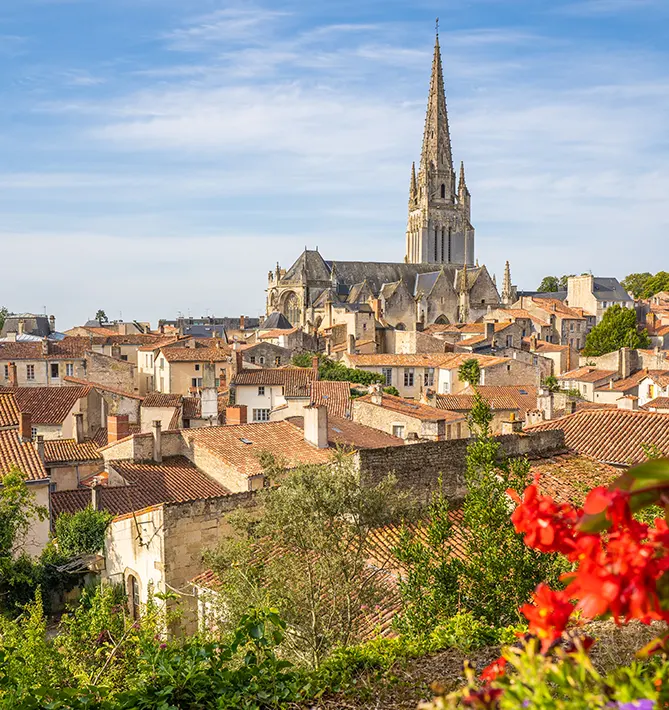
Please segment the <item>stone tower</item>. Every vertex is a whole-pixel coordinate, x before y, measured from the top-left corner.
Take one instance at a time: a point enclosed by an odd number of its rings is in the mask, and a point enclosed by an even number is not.
[[[474,266],[474,230],[470,222],[470,194],[465,181],[464,166],[461,162],[459,181],[457,185],[453,163],[438,33],[435,43],[421,157],[418,175],[413,164],[411,171],[405,262],[410,263],[452,264]]]

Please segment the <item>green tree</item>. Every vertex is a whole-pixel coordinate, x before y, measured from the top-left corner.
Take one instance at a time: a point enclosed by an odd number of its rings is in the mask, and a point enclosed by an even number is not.
[[[223,541],[217,549],[208,555],[208,561],[222,579],[223,602],[229,622],[233,627],[249,607],[275,606],[287,623],[286,650],[295,658],[316,668],[335,647],[349,645],[370,620],[370,611],[387,595],[381,563],[373,568],[368,562],[368,540],[373,530],[398,518],[407,508],[406,498],[397,492],[394,480],[389,477],[374,487],[362,488],[351,458],[340,451],[329,465],[300,467],[285,475],[280,487],[263,492],[263,508],[260,520],[241,515],[234,521],[237,535]]]
[[[303,352],[293,356],[291,363],[298,367],[312,367],[313,357],[318,357],[319,361],[319,379],[329,381],[346,381],[354,383],[366,385],[377,384],[382,384],[386,381],[383,376],[377,373],[367,371],[354,368],[348,368],[343,363],[334,361],[327,357],[321,353]]]
[[[572,274],[567,274],[569,275],[564,275],[560,277],[558,285],[559,285],[559,289],[557,290],[563,291],[567,291],[568,287],[568,279],[576,275]]]
[[[95,510],[90,506],[74,514],[62,513],[55,521],[55,537],[57,541],[59,551],[65,556],[70,557],[94,554],[102,550],[104,543],[105,533],[113,517],[109,512]]]
[[[476,392],[469,423],[473,438],[467,449],[466,483],[468,492],[457,520],[459,531],[459,557],[455,558],[452,547],[454,526],[445,500],[439,495],[434,498],[424,524],[427,535],[405,530],[395,551],[404,568],[400,589],[403,607],[400,628],[415,634],[424,634],[446,620],[457,610],[470,613],[476,618],[496,626],[519,623],[519,606],[526,602],[540,581],[555,583],[564,567],[562,561],[527,548],[511,522],[507,489],[522,490],[532,481],[527,459],[509,459],[502,455],[499,444],[491,435],[492,414],[489,404]]]
[[[458,377],[459,381],[468,383],[470,386],[475,387],[480,383],[481,372],[479,363],[476,358],[471,358],[464,361],[460,366],[458,370]]]
[[[100,309],[96,312],[95,316],[95,320],[96,320],[101,324],[110,322],[104,310]]]
[[[554,375],[550,375],[545,377],[542,382],[542,386],[550,391],[550,392],[555,393],[560,390],[560,385],[558,379]]]
[[[545,276],[541,282],[538,288],[538,292],[555,292],[559,290],[559,281],[558,277],[554,276]]]
[[[600,323],[595,326],[586,338],[586,342],[582,355],[596,357],[619,349],[623,347],[636,348],[649,348],[650,340],[647,331],[637,327],[636,311],[628,309],[616,304],[606,310]]]
[[[652,278],[652,274],[648,272],[643,272],[641,273],[633,273],[626,276],[621,282],[626,291],[633,294],[636,298],[640,298],[645,289],[647,282]]]
[[[4,307],[0,307],[0,329],[1,331],[4,326],[4,324],[6,319],[9,314],[9,312],[7,308],[3,306]]]
[[[669,272],[661,271],[649,278],[641,292],[641,298],[649,298],[658,293],[664,291],[669,291]]]

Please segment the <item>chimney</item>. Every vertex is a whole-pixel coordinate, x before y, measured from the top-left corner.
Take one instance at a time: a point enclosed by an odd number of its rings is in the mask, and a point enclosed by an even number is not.
[[[44,465],[45,459],[45,447],[44,438],[41,434],[36,437],[36,442],[35,447],[40,460]]]
[[[160,463],[162,460],[162,427],[161,420],[155,419],[152,426],[153,432],[153,461]]]
[[[11,362],[8,366],[8,380],[9,386],[14,388],[18,386],[17,369],[16,363]]]
[[[239,324],[240,331],[244,331],[245,329],[245,316],[243,315],[241,315],[239,320],[240,322],[240,326]]]
[[[226,425],[239,425],[247,423],[247,405],[231,405],[226,408]]]
[[[639,402],[638,397],[631,395],[626,395],[617,400],[616,404],[617,404],[618,409],[624,410],[635,411],[639,409]]]
[[[541,411],[543,415],[543,419],[547,421],[553,419],[554,413],[554,394],[547,389],[542,389],[538,391],[537,402],[537,409]]]
[[[41,347],[41,351],[43,356],[48,356],[49,352],[49,342],[47,338],[46,337],[42,339]]]
[[[49,318],[49,322],[50,332],[54,333],[55,331],[56,333],[56,323],[55,316],[50,314]]]
[[[376,384],[371,386],[370,398],[372,403],[376,405],[382,406],[383,402],[383,395],[381,387],[379,384]]]
[[[535,352],[537,348],[537,335],[533,333],[530,337],[530,350],[531,352]]]
[[[619,350],[618,357],[619,365],[618,369],[620,378],[624,379],[628,378],[631,374],[631,352],[629,348],[625,347]]]
[[[324,406],[312,406],[304,408],[304,437],[307,442],[321,449],[328,448],[328,421],[327,408]]]
[[[312,378],[315,382],[319,380],[319,357],[315,354],[312,359]]]
[[[233,350],[233,377],[239,373],[243,370],[243,357],[242,352],[238,350]]]
[[[73,412],[74,424],[74,438],[76,443],[79,444],[83,443],[84,439],[84,425],[83,418],[84,416],[82,412]]]
[[[348,348],[347,350],[348,354],[355,354],[356,348],[356,339],[354,334],[349,334],[348,337]]]
[[[577,403],[575,400],[571,400],[567,402],[567,408],[570,414],[574,414],[577,410]]]
[[[484,334],[486,340],[492,341],[494,337],[495,329],[495,321],[485,321],[484,326],[485,331]]]
[[[416,321],[415,324],[415,331],[418,332],[423,332],[424,330],[424,325],[423,321]]]
[[[159,332],[161,335],[164,334],[165,330],[165,328],[164,324],[160,324],[159,327]]]
[[[129,419],[128,415],[109,415],[107,419],[108,437],[108,444],[114,443],[129,436]]]
[[[501,427],[501,434],[504,435],[516,434],[522,431],[522,421],[516,418],[515,411],[510,414],[509,420],[502,422]]]
[[[100,499],[99,501],[100,494],[99,487],[100,489],[99,481],[95,477],[91,484],[91,508],[96,511],[100,509]]]
[[[24,327],[25,325],[24,320],[20,319],[18,322],[17,329],[18,335],[23,335],[24,333]]]
[[[32,440],[32,418],[31,413],[27,412],[19,412],[19,436],[21,440],[25,442]]]

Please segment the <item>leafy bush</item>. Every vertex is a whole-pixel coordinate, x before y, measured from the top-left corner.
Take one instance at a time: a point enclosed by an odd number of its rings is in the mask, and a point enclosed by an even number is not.
[[[319,379],[329,381],[346,381],[359,384],[368,385],[380,383],[381,384],[385,383],[385,378],[381,375],[377,373],[346,367],[343,363],[334,361],[322,354],[305,352],[294,355],[292,359],[292,364],[299,367],[311,367],[312,363],[313,357],[318,357],[319,361]]]
[[[472,386],[477,386],[480,382],[481,372],[479,363],[476,358],[470,358],[463,362],[458,369],[458,378],[461,382],[465,382]]]
[[[606,310],[600,323],[595,326],[586,337],[586,344],[581,354],[588,356],[598,356],[618,350],[623,347],[636,348],[648,348],[650,344],[650,339],[646,330],[638,328],[636,311],[616,304]]]
[[[109,512],[95,510],[90,506],[74,514],[63,513],[56,518],[55,529],[55,536],[57,540],[59,551],[65,556],[70,557],[93,554],[102,551],[106,530],[113,517]]]

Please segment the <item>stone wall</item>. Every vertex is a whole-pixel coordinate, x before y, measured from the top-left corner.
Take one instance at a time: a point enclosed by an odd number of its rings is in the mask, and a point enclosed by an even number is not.
[[[86,357],[86,379],[93,383],[98,383],[105,386],[112,387],[131,393],[137,389],[137,368],[135,364],[94,352],[87,352]]]
[[[183,613],[174,631],[189,634],[197,632],[197,610],[195,597],[188,596],[192,591],[187,588],[191,579],[204,570],[203,555],[205,551],[216,547],[222,536],[232,534],[233,530],[226,519],[226,514],[240,508],[251,508],[257,505],[257,496],[253,493],[247,492],[233,495],[179,503],[163,504],[164,574],[165,580],[170,587],[183,592],[179,606]]]
[[[538,387],[540,386],[540,371],[538,366],[512,359],[498,365],[488,366],[482,369],[482,379],[481,384],[485,385],[508,386],[528,385]]]
[[[436,489],[438,480],[441,474],[445,493],[450,500],[457,501],[462,500],[466,493],[465,481],[466,453],[469,440],[461,439],[448,441],[429,442],[399,447],[360,450],[357,455],[361,484],[367,487],[376,485],[390,473],[395,475],[401,488],[410,493],[419,501],[428,503],[431,493]],[[553,451],[564,449],[564,433],[561,429],[527,434],[517,434],[497,437],[503,451],[507,456],[540,455]]]

